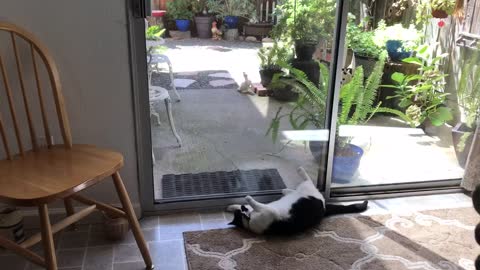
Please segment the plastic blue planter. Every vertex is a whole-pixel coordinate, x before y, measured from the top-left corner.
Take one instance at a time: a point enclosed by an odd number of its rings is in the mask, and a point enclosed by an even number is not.
[[[224,23],[226,24],[229,29],[234,29],[238,27],[238,25],[239,17],[235,16],[226,16],[224,19]]]
[[[189,30],[190,24],[190,20],[180,19],[176,19],[175,21],[177,29],[182,32],[185,32]]]
[[[400,61],[412,55],[412,51],[406,51],[404,50],[402,41],[398,40],[388,40],[386,43],[386,49],[391,60],[398,61]]]
[[[355,174],[359,167],[361,158],[364,152],[363,149],[355,145],[349,144],[345,147],[351,148],[350,149],[353,154],[352,156],[334,156],[333,163],[333,181],[339,183],[345,183],[351,182],[352,178]]]

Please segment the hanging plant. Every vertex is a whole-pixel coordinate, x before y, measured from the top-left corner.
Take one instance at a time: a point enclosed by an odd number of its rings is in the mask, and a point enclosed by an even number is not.
[[[456,2],[455,0],[432,0],[430,4],[431,4],[432,16],[436,18],[447,18],[448,16],[453,14],[455,10]]]

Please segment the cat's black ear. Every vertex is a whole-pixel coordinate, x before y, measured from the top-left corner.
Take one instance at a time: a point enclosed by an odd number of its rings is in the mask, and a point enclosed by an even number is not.
[[[248,209],[245,205],[241,205],[241,211],[244,212],[249,212]]]

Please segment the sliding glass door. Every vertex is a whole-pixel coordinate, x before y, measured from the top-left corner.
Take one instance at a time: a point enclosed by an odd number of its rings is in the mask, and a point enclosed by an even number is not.
[[[152,212],[170,209],[220,206],[239,201],[247,194],[254,194],[261,200],[271,200],[279,196],[282,188],[294,188],[301,180],[295,169],[302,165],[328,199],[347,199],[351,196],[383,196],[388,193],[445,191],[458,188],[469,152],[479,104],[473,90],[478,83],[478,57],[473,49],[461,44],[462,37],[457,35],[457,44],[449,34],[456,27],[453,16],[442,19],[431,18],[429,7],[419,11],[415,6],[387,7],[382,1],[289,0],[267,1],[256,7],[259,24],[272,26],[271,37],[261,42],[170,38],[165,36],[162,50],[147,50],[145,44],[145,24],[132,13],[131,26],[133,33],[131,42],[137,53],[132,59],[139,67],[135,96],[137,123],[142,204],[145,210]],[[162,25],[170,36],[178,35],[175,24],[158,17],[147,17],[148,27]],[[174,70],[152,70],[145,59],[169,59]],[[171,105],[152,101],[151,91],[163,88],[172,96]],[[259,25],[247,23],[240,32]],[[265,82],[265,75],[270,73],[270,82]],[[193,28],[188,34],[195,35]],[[155,11],[156,16],[164,13]]]
[[[383,194],[410,191],[436,191],[459,187],[470,148],[480,103],[478,94],[479,68],[478,48],[468,47],[459,29],[465,28],[453,14],[441,19],[431,15],[431,6],[424,7],[404,5],[388,7],[382,1],[348,2],[350,4],[345,14],[344,36],[345,48],[343,76],[334,104],[336,111],[331,138],[330,166],[329,187],[332,197],[351,195]]]

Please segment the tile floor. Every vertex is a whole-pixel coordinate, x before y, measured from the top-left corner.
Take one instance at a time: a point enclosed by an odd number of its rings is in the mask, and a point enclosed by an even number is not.
[[[116,242],[105,240],[101,225],[97,224],[90,225],[79,225],[76,231],[66,231],[57,235],[56,242],[59,269],[70,270],[138,270],[145,268],[139,251],[131,234],[122,241]],[[229,214],[218,211],[200,211],[191,213],[178,214],[156,217],[147,217],[141,220],[141,224],[145,237],[148,242],[153,260],[157,270],[182,270],[187,269],[183,244],[182,232],[194,230],[204,230],[230,227],[226,223],[232,218]],[[463,194],[448,194],[446,195],[438,195],[377,200],[371,201],[368,210],[363,214],[370,215],[397,212],[426,210],[444,208],[471,207],[471,198]],[[29,263],[17,256],[0,250],[0,269],[17,270],[25,270],[42,269]],[[42,254],[41,248],[37,246],[33,249],[40,254]]]

